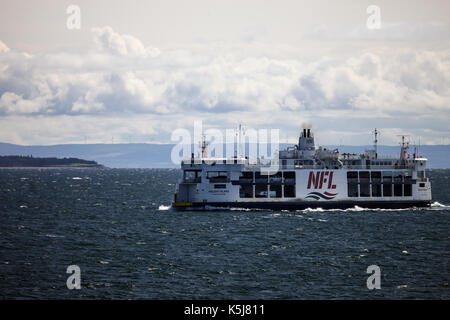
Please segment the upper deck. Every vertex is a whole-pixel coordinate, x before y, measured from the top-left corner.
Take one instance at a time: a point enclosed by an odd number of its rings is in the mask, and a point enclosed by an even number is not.
[[[310,129],[303,129],[300,135],[298,144],[275,153],[275,156],[270,159],[265,159],[261,157],[251,158],[244,156],[238,156],[227,158],[218,158],[196,157],[192,154],[192,158],[182,161],[181,166],[184,169],[206,166],[214,166],[223,170],[233,170],[237,169],[241,171],[258,170],[265,170],[272,171],[283,170],[322,169],[326,170],[330,169],[337,170],[341,169],[362,170],[372,169],[381,170],[407,170],[420,171],[425,169],[427,159],[415,153],[411,154],[408,153],[409,144],[402,138],[401,146],[399,156],[395,157],[391,156],[382,156],[378,155],[377,147],[376,128],[375,133],[374,148],[367,150],[362,154],[340,153],[338,149],[328,149],[315,146],[314,136]],[[202,152],[203,155],[207,153]]]

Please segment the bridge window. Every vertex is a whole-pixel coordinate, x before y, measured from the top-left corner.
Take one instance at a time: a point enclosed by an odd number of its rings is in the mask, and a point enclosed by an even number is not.
[[[359,179],[362,184],[363,182],[368,183],[369,181],[369,176],[370,178],[369,171],[360,171],[359,174]]]
[[[253,198],[253,185],[249,184],[251,185],[240,185],[240,198]]]
[[[282,198],[282,186],[280,185],[270,185],[269,189],[270,191],[270,197]]]
[[[249,171],[245,172],[242,172],[241,177],[240,175],[239,180],[240,182],[253,183],[253,171]]]
[[[258,198],[267,198],[268,196],[268,189],[266,184],[262,185],[255,185],[255,197]]]
[[[404,187],[404,196],[412,196],[412,185],[410,184],[405,184]]]
[[[402,195],[402,184],[394,184],[394,196],[396,196],[401,197]]]
[[[269,183],[272,184],[281,184],[282,182],[282,172],[280,171],[275,174],[271,175],[269,175]]]
[[[286,179],[294,179],[295,181],[295,171],[286,171],[284,172],[283,173],[283,177]]]
[[[225,171],[209,171],[205,174],[207,175],[207,179],[209,179],[210,183],[219,182],[228,182],[228,173]]]
[[[383,193],[383,196],[386,197],[391,197],[392,195],[392,172],[390,171],[383,171],[382,174]]]
[[[370,184],[368,183],[361,183],[360,186],[360,197],[370,197]]]
[[[382,187],[381,182],[381,171],[371,171],[370,176],[371,174],[371,181],[372,197],[381,197],[381,191]]]
[[[348,197],[358,197],[358,184],[354,183],[348,183]]]
[[[391,197],[392,195],[392,185],[391,183],[387,184],[384,184],[383,182],[383,196],[386,197]]]
[[[227,177],[227,172],[225,171],[208,171],[207,173],[207,177],[208,179],[212,178],[221,177]]]
[[[258,183],[266,183],[267,185],[268,181],[268,175],[264,174],[266,175],[261,174],[261,172],[255,172],[255,182]]]
[[[359,171],[359,183],[360,181],[359,190],[359,196],[362,197],[370,197],[370,172],[368,171]]]
[[[380,183],[381,181],[381,172],[379,171],[372,171],[371,174],[371,179],[372,183]]]
[[[398,174],[394,176],[394,183],[402,183],[403,179],[403,178],[402,174]]]
[[[214,187],[216,189],[226,189],[226,184],[215,184]]]
[[[300,168],[304,166],[312,166],[314,164],[313,161],[314,160],[294,160],[294,165],[296,168]]]
[[[349,171],[348,173],[347,171],[347,176],[348,196],[351,197],[357,197],[359,196],[358,187],[358,172],[356,171]]]
[[[288,198],[292,198],[296,196],[295,187],[295,185],[284,185],[284,197]]]
[[[381,186],[383,185],[379,184],[372,184],[372,197],[381,197]]]
[[[283,181],[284,187],[283,185],[284,191],[284,197],[287,198],[292,198],[296,197],[296,186],[295,188],[296,182],[296,172],[294,171],[285,171],[282,173],[283,177]]]
[[[349,171],[348,173],[347,171],[347,176],[348,182],[357,183],[358,175],[357,171]]]
[[[201,182],[201,170],[185,170],[184,173],[184,181],[187,182],[193,182],[197,183]]]

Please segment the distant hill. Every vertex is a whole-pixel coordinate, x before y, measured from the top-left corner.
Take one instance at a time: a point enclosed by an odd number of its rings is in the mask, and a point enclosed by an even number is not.
[[[108,167],[117,168],[178,168],[178,165],[171,163],[171,151],[174,145],[168,144],[69,144],[46,146],[26,146],[4,143],[0,143],[0,155],[20,155],[38,157],[49,157],[68,158],[72,157],[95,161],[103,164]],[[450,145],[435,145],[429,146],[425,145],[420,147],[420,154],[428,159],[428,168],[450,168]],[[372,146],[323,146],[330,149],[338,148],[341,153],[345,152],[350,153],[363,153],[365,149],[370,149]],[[400,151],[400,146],[378,146],[378,154],[385,155],[398,156]],[[284,148],[287,144],[283,144],[279,147]]]
[[[29,156],[17,155],[11,155],[9,156],[0,156],[0,167],[4,167],[8,168],[13,167],[36,167],[40,168],[45,167],[60,167],[83,168],[103,168],[103,165],[99,165],[96,161],[92,161],[75,158],[64,158],[60,159],[55,157],[47,158]]]
[[[73,157],[96,161],[108,167],[115,168],[174,168],[178,166],[171,163],[170,156],[173,145],[145,144],[67,144],[47,146],[26,146],[4,143],[0,143],[0,155],[32,155],[35,157]]]

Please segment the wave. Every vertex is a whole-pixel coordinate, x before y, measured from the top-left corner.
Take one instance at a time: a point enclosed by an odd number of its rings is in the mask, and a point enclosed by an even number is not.
[[[222,207],[205,205],[203,209],[199,209],[205,211],[264,211],[264,209],[254,208],[233,207]]]
[[[377,208],[366,208],[355,205],[354,207],[345,209],[325,209],[320,207],[314,208],[308,208],[300,210],[295,210],[295,212],[304,213],[312,212],[311,213],[317,212],[321,213],[326,212],[353,212],[372,211],[382,212],[399,211],[424,210],[450,208],[450,206],[442,204],[436,201],[430,205],[432,207],[421,207],[399,208],[395,209]],[[188,210],[199,211],[279,211],[275,210],[258,208],[220,207],[210,206],[207,205],[203,208],[185,208]],[[168,211],[172,209],[170,205],[168,206],[164,205],[160,205],[158,208],[159,211]],[[281,216],[290,212],[289,210],[281,210]]]
[[[429,207],[421,207],[399,208],[394,208],[390,209],[384,208],[366,208],[355,205],[354,207],[345,209],[325,209],[320,207],[312,209],[313,208],[309,208],[302,210],[296,210],[296,212],[356,212],[369,211],[374,212],[374,211],[378,212],[403,211],[428,210],[431,208]],[[432,207],[443,208],[450,208],[450,206],[440,205],[442,204],[436,203],[439,205],[432,205]]]
[[[50,234],[45,234],[45,237],[54,238],[65,238],[65,236]]]
[[[355,212],[366,211],[375,210],[377,211],[381,209],[375,209],[363,208],[355,205],[354,207],[346,209],[325,209],[320,207],[314,208],[309,208],[301,210],[296,210],[296,212]]]
[[[431,206],[431,207],[436,208],[450,208],[450,206],[442,204],[436,201],[432,203]]]
[[[297,212],[324,212],[325,210],[323,208],[319,207],[317,208],[309,208],[302,210],[297,210]]]
[[[206,205],[202,207],[186,207],[185,210],[192,211],[227,211],[225,212],[232,211],[273,211],[269,209],[255,208],[234,207],[222,206],[214,206]]]

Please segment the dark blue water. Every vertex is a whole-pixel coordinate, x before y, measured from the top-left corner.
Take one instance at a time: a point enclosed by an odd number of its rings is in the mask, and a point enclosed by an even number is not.
[[[433,184],[434,207],[427,209],[393,210],[366,210],[358,208],[347,210],[282,212],[272,211],[239,211],[175,212],[168,209],[180,171],[176,170],[0,170],[0,297],[4,299],[30,298],[51,299],[77,299],[81,298],[108,299],[374,299],[382,298],[405,299],[450,299],[450,170],[433,170],[428,172]],[[369,265],[378,265],[381,269],[381,290],[368,290],[366,269]],[[81,290],[69,290],[66,285],[68,265],[78,265],[81,270]]]

